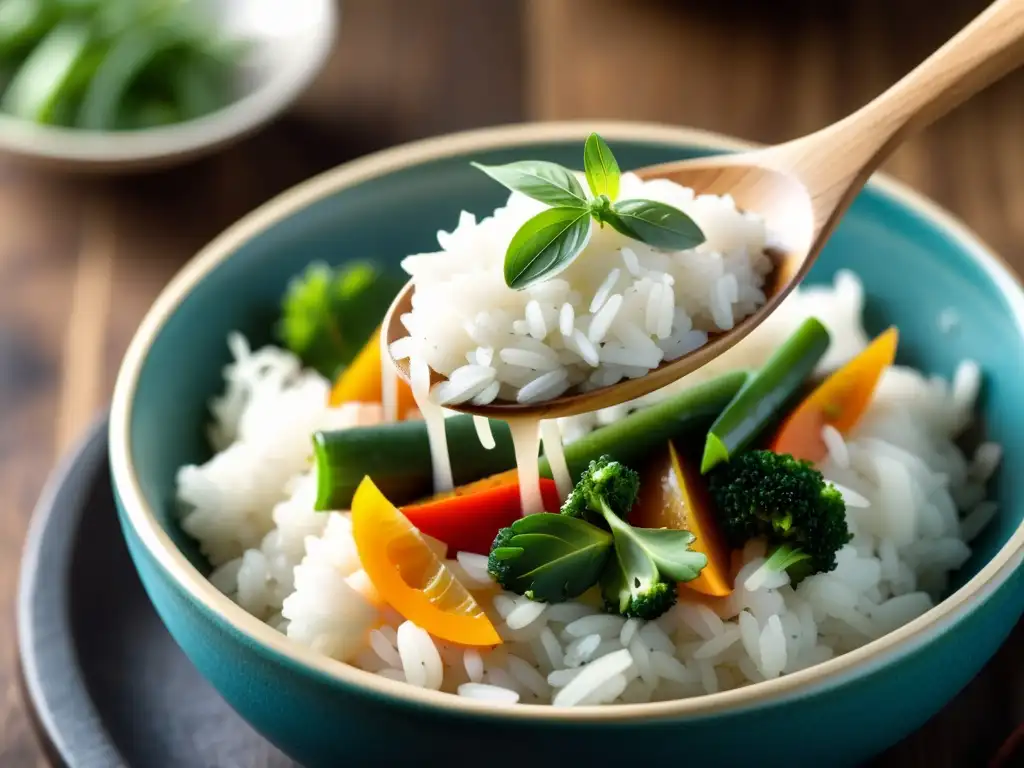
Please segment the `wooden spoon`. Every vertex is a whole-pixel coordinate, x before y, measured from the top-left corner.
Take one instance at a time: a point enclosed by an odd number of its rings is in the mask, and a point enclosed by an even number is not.
[[[736,344],[760,324],[807,274],[835,226],[873,171],[905,140],[992,83],[1024,64],[1024,0],[998,0],[908,75],[864,107],[839,122],[804,137],[776,146],[738,154],[656,165],[635,172],[644,179],[665,178],[695,190],[696,194],[731,195],[740,209],[761,214],[773,236],[772,254],[776,267],[766,288],[767,303],[729,332],[714,335],[706,345],[641,377],[583,393],[573,393],[532,405],[498,400],[486,406],[456,405],[455,410],[502,419],[525,417],[552,418],[582,413],[633,400],[669,384],[694,371]],[[408,334],[398,318],[410,310],[413,287],[410,282],[396,298],[384,321],[388,343]],[[400,375],[408,380],[408,362],[395,360]]]

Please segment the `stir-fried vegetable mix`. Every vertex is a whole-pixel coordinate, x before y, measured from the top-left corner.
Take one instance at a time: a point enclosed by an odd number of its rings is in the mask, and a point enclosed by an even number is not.
[[[560,501],[547,456],[538,456],[544,512],[522,516],[514,449],[506,423],[491,421],[495,447],[483,449],[470,416],[454,415],[444,421],[457,488],[431,497],[431,454],[425,423],[412,419],[313,434],[318,511],[351,508],[361,559],[381,599],[437,636],[466,645],[497,644],[501,640],[468,589],[445,566],[429,542],[455,552],[485,554],[493,585],[536,601],[554,603],[592,594],[610,613],[647,620],[659,617],[676,602],[680,588],[722,598],[734,590],[736,551],[755,539],[768,545],[767,569],[787,572],[792,582],[836,568],[836,553],[850,540],[843,497],[810,462],[821,459],[821,429],[827,426],[847,435],[861,418],[883,372],[895,359],[896,332],[892,328],[816,387],[810,378],[830,344],[827,330],[813,317],[802,324],[759,371],[726,373],[599,428],[565,446],[565,457],[574,486]],[[344,269],[310,268],[287,292],[281,336],[304,363],[335,379],[330,405],[356,400],[380,401],[382,365],[377,322],[399,286],[358,264]]]
[[[30,122],[95,131],[139,130],[197,119],[222,108],[235,98],[236,76],[244,42],[224,39],[193,0],[3,0],[0,7],[0,111]]]

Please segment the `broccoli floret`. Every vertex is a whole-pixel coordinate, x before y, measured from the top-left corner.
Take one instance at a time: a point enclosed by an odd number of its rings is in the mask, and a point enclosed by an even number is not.
[[[627,537],[616,537],[614,555],[603,572],[600,584],[606,610],[628,617],[649,620],[657,618],[669,610],[677,602],[677,584],[663,580],[654,562]]]
[[[510,561],[514,558],[508,557],[508,549],[512,547],[512,539],[517,535],[510,526],[499,530],[492,544],[488,558],[487,569],[492,578],[504,589],[509,589],[514,578],[511,568]]]
[[[627,519],[629,514],[639,495],[639,474],[606,455],[591,461],[561,507],[562,514],[603,524],[606,506],[623,520]]]
[[[570,517],[583,518],[602,523],[611,531],[614,542],[614,553],[605,567],[601,577],[601,590],[608,610],[625,616],[651,620],[663,614],[675,603],[677,596],[677,582],[695,580],[707,563],[706,555],[688,549],[695,537],[689,532],[684,530],[634,528],[625,521],[639,494],[639,477],[636,472],[606,455],[591,462],[563,506],[562,514]]]
[[[777,454],[764,449],[741,454],[713,470],[708,476],[708,488],[724,535],[731,547],[740,548],[749,540],[764,537],[772,547],[786,545],[789,552],[800,552],[808,556],[792,564],[791,577],[830,571],[836,567],[836,554],[851,538],[846,522],[845,503],[839,491],[825,481],[823,475],[808,462],[796,459],[789,454]]]

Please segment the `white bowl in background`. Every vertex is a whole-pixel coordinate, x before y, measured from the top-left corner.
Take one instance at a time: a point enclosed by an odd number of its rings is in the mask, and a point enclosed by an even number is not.
[[[336,39],[340,0],[206,0],[227,35],[248,40],[251,47],[238,72],[240,96],[227,106],[202,118],[168,126],[134,132],[95,132],[39,125],[0,114],[0,154],[66,171],[112,173],[147,170],[175,165],[219,149],[255,131],[283,112],[308,88],[325,64]]]

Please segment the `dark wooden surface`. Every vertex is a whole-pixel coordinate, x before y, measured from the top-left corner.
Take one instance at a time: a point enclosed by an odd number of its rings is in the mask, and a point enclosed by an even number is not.
[[[623,118],[685,124],[764,142],[785,140],[824,125],[866,101],[902,75],[982,8],[986,0],[777,0],[769,2],[731,0],[347,0],[339,47],[324,76],[289,116],[265,132],[215,157],[170,172],[124,180],[74,180],[0,162],[0,616],[0,766],[45,765],[16,683],[13,604],[20,547],[30,512],[48,471],[109,396],[120,358],[139,320],[162,285],[201,245],[248,210],[301,179],[352,157],[399,142],[471,127],[533,119]],[[1024,71],[986,92],[897,152],[885,169],[932,197],[966,221],[1015,268],[1024,270]],[[934,720],[876,762],[881,766],[982,766],[1024,715],[1024,629],[1020,628],[980,677]]]

